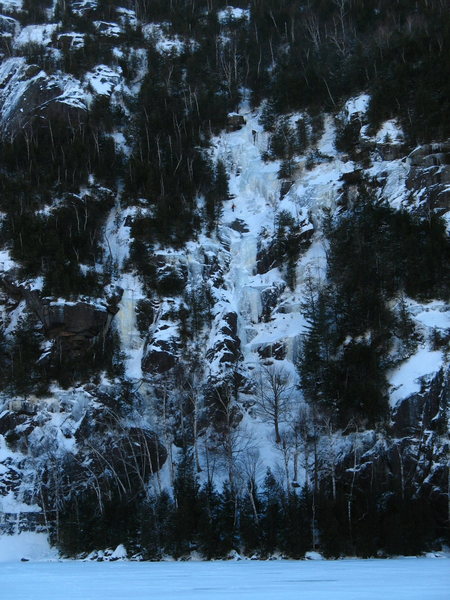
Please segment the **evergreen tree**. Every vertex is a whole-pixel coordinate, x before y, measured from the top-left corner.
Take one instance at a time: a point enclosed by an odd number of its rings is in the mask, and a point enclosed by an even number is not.
[[[199,550],[208,561],[215,558],[222,558],[222,534],[220,520],[221,499],[212,481],[207,481],[202,487],[199,493],[199,504],[201,512],[199,517],[198,534]]]
[[[223,202],[229,198],[228,177],[224,163],[220,160],[218,160],[215,167],[214,179],[210,190],[206,194],[206,205],[207,227],[208,231],[212,232],[217,226],[223,210]]]
[[[279,484],[270,470],[268,469],[265,478],[263,488],[264,507],[261,521],[263,534],[262,547],[262,551],[265,556],[269,556],[279,550],[282,543],[281,535],[285,528],[285,523],[284,519],[285,515],[282,504],[284,494]]]
[[[188,448],[183,448],[181,456],[177,465],[177,469],[174,484],[174,495],[175,507],[173,513],[171,525],[171,554],[177,558],[187,555],[196,547],[197,539],[198,524],[200,515],[199,494],[199,488],[194,471],[194,462],[192,453]]]
[[[220,556],[226,557],[232,550],[236,550],[239,546],[239,524],[238,497],[228,481],[225,481],[220,496],[220,502],[218,516],[218,523],[220,535],[220,539],[218,547],[218,552]]]

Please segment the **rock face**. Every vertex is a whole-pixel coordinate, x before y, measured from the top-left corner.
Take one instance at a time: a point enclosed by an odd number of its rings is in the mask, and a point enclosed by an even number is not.
[[[415,149],[408,157],[410,168],[406,184],[408,189],[414,193],[421,193],[426,206],[424,207],[427,211],[431,209],[440,212],[445,212],[450,209],[450,192],[448,188],[450,181],[450,142],[444,143],[426,144]]]
[[[101,407],[86,413],[75,435],[80,463],[85,462],[87,456],[90,468],[96,471],[98,477],[105,477],[105,467],[108,463],[124,481],[131,476],[138,477],[144,480],[161,469],[167,460],[167,451],[153,431],[135,426],[127,427],[111,416],[110,411]]]
[[[63,352],[75,357],[82,356],[89,346],[92,340],[102,334],[106,334],[110,324],[112,316],[106,308],[86,302],[80,302],[76,303],[60,303],[52,305],[44,306],[44,324],[46,335],[49,339],[57,340],[61,345]]]
[[[439,429],[445,429],[445,415],[450,385],[450,371],[441,369],[428,384],[423,384],[421,392],[410,396],[402,401],[398,406],[392,416],[392,427],[394,434],[400,437],[415,436],[420,435],[421,431],[430,430],[439,431]]]
[[[25,299],[28,309],[34,313],[42,324],[46,337],[51,340],[60,340],[71,353],[80,354],[89,344],[96,337],[107,332],[113,317],[118,311],[118,305],[123,292],[122,288],[115,288],[103,302],[86,301],[70,302],[62,301],[54,302],[41,298],[39,292],[14,283],[6,278],[0,278],[0,285],[10,297],[17,299]]]
[[[145,344],[141,366],[144,372],[151,375],[161,375],[171,370],[177,363],[180,345],[177,332],[173,327],[173,317],[171,313],[174,309],[171,302],[168,302],[158,308],[157,313],[154,317],[156,322],[151,326],[148,337]]]
[[[243,116],[235,113],[230,113],[227,117],[227,131],[232,132],[232,131],[236,131],[240,129],[244,126],[246,122]]]
[[[229,312],[223,316],[221,327],[217,336],[217,340],[213,347],[207,353],[206,358],[212,362],[217,361],[221,364],[229,365],[230,366],[236,363],[240,356],[240,339],[238,333],[238,315],[234,312]]]
[[[112,490],[132,495],[145,493],[147,479],[162,468],[167,458],[167,449],[160,443],[158,435],[141,422],[122,417],[118,400],[118,390],[110,386],[86,386],[87,389],[72,390],[61,396],[57,410],[64,414],[64,420],[56,436],[56,429],[52,425],[53,415],[47,399],[36,399],[33,413],[15,409],[3,412],[0,418],[0,444],[4,444],[16,454],[12,456],[0,456],[0,533],[10,534],[24,530],[32,531],[44,526],[46,517],[41,507],[49,503],[54,503],[58,494],[75,503],[93,490],[106,502]],[[36,485],[36,471],[32,470],[36,461],[40,462],[41,484]],[[58,440],[64,440],[64,450],[54,451],[58,446]],[[57,490],[52,483],[60,476]],[[2,505],[3,498],[9,498],[8,502]]]
[[[165,373],[174,367],[176,363],[176,346],[173,341],[159,340],[154,340],[151,345],[146,347],[144,358],[142,362],[142,368],[144,372],[155,374],[161,374]]]
[[[79,84],[73,77],[67,76],[63,77],[49,76],[37,66],[27,64],[24,58],[11,58],[4,61],[0,66],[0,133],[5,136],[14,136],[25,128],[30,127],[37,118],[41,122],[51,120],[55,125],[59,121],[76,126],[86,122],[87,112]]]
[[[411,165],[417,167],[427,167],[441,165],[450,165],[450,142],[442,143],[425,144],[414,149],[409,155],[408,158]]]
[[[16,20],[10,17],[4,15],[0,15],[0,33],[3,34],[14,34],[18,23],[17,22]]]

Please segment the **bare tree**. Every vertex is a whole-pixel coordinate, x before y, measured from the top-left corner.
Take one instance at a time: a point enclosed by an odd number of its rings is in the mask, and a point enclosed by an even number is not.
[[[250,451],[254,449],[254,442],[250,433],[241,424],[241,414],[233,399],[233,392],[232,385],[226,384],[216,389],[216,399],[220,421],[215,428],[210,430],[209,439],[211,443],[211,448],[215,447],[223,465],[225,466],[233,495],[237,497],[241,481],[239,479],[242,457],[246,456]]]
[[[257,391],[256,400],[257,411],[260,416],[273,424],[275,433],[275,440],[278,445],[281,442],[280,425],[286,418],[289,413],[293,388],[293,381],[290,372],[284,367],[272,364],[262,366],[259,371],[255,382]]]
[[[257,524],[259,520],[256,504],[256,495],[258,474],[262,468],[263,464],[260,458],[260,454],[258,448],[250,447],[243,452],[239,462],[241,476],[244,480],[244,484],[247,489],[248,497],[252,507],[252,511]]]
[[[322,435],[321,456],[321,469],[323,473],[331,478],[332,494],[333,501],[336,501],[337,493],[337,482],[336,469],[341,451],[340,443],[335,431],[332,416],[326,415],[321,418],[321,431]]]

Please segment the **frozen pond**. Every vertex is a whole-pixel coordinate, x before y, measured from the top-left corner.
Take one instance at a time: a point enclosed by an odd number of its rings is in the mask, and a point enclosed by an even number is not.
[[[391,560],[292,561],[190,562],[132,563],[128,562],[105,563],[68,561],[56,562],[0,563],[0,598],[8,600],[239,600],[450,600],[450,559],[403,558]]]

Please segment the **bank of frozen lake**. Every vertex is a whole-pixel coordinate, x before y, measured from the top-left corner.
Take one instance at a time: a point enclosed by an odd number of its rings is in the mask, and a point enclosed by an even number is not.
[[[107,563],[71,561],[11,563],[0,563],[1,597],[10,600],[149,600],[219,600],[223,599],[244,600],[380,600],[448,600],[450,587],[450,559],[412,558],[401,558],[389,560],[289,561],[264,561],[170,562],[146,563],[121,562]]]

